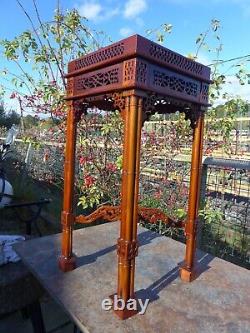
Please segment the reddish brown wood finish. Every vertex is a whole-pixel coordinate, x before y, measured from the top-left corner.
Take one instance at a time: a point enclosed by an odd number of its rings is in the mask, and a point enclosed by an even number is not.
[[[194,265],[195,247],[196,240],[197,220],[198,211],[199,205],[200,184],[202,161],[202,150],[203,136],[204,120],[204,116],[201,112],[198,120],[194,129],[192,154],[191,169],[190,181],[189,200],[188,214],[185,231],[186,235],[186,251],[185,262],[183,266],[180,270],[180,274],[183,281],[189,282],[195,279],[195,269]]]
[[[139,153],[140,155],[140,141],[142,121],[142,112],[141,99],[134,95],[127,98],[127,105],[128,111],[126,114],[127,119],[126,120],[127,129],[125,132],[123,158],[124,158],[122,182],[123,183],[122,194],[121,217],[121,232],[120,237],[118,240],[118,288],[117,293],[125,302],[129,299],[134,297],[134,268],[135,264],[134,259],[138,252],[137,237],[138,205],[139,168],[140,164]]]
[[[62,251],[61,255],[59,259],[59,266],[64,272],[71,270],[75,268],[75,259],[72,253],[72,228],[74,220],[73,209],[74,180],[75,170],[75,157],[76,135],[76,123],[74,106],[74,102],[72,101],[68,103],[67,129],[66,138],[65,163],[64,164],[64,189],[63,210],[61,214],[62,234]]]
[[[194,131],[190,185],[188,216],[186,226],[186,234],[187,238],[185,262],[180,271],[181,277],[184,281],[191,281],[194,277],[194,267],[196,228],[199,201],[200,171],[202,159],[202,137],[204,122],[204,112],[208,104],[208,89],[210,81],[210,68],[186,58],[140,36],[136,35],[113,44],[69,63],[67,78],[67,98],[69,105],[67,128],[65,161],[64,198],[62,217],[62,254],[59,260],[59,266],[64,272],[75,268],[75,260],[72,251],[72,231],[74,222],[83,223],[90,223],[101,217],[109,221],[121,218],[120,233],[117,243],[118,265],[118,276],[117,295],[125,301],[135,297],[134,285],[135,273],[135,258],[138,254],[137,231],[138,216],[148,219],[151,223],[155,223],[159,218],[165,222],[177,227],[183,226],[181,222],[171,220],[159,210],[138,207],[140,157],[141,135],[141,129],[144,121],[156,112],[163,113],[183,112],[190,121]],[[76,136],[76,123],[88,107],[98,107],[104,110],[120,110],[124,123],[123,162],[121,198],[121,207],[103,206],[88,216],[73,216],[73,198]],[[116,314],[123,320],[136,313],[128,313],[126,309]]]

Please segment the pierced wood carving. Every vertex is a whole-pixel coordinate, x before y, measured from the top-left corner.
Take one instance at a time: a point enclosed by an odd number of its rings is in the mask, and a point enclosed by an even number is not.
[[[78,78],[76,81],[76,91],[80,91],[88,89],[92,89],[94,88],[108,86],[113,84],[117,84],[119,81],[119,68],[117,67],[118,68],[113,68],[109,70],[105,71],[101,70],[92,75],[87,75],[83,77]]]
[[[173,227],[182,228],[184,225],[185,224],[181,221],[176,221],[167,216],[166,214],[159,209],[155,208],[141,207],[138,208],[139,217],[143,220],[153,224],[159,222],[157,221],[162,221],[163,223]]]
[[[123,55],[124,51],[124,44],[125,43],[121,42],[97,51],[89,55],[87,55],[79,59],[74,61],[75,66],[74,67],[75,70],[79,70],[79,69],[88,67],[92,65],[98,64],[99,62],[103,62],[108,60],[112,60],[112,58]]]
[[[148,93],[146,98],[145,96],[143,99],[144,121],[149,119],[152,114],[159,113],[173,113],[177,111],[181,112],[185,114],[185,119],[188,120],[189,118],[191,128],[194,128],[196,126],[197,120],[201,114],[205,110],[201,110],[198,106],[193,106],[192,103],[189,103],[171,98],[169,98],[159,94],[152,94]]]
[[[116,108],[120,110],[120,111],[124,111],[125,107],[125,97],[121,94],[123,93],[117,93],[117,92],[112,94],[112,99],[114,108]]]
[[[73,101],[74,114],[74,118],[75,122],[79,122],[81,118],[82,114],[87,114],[88,105],[86,102],[85,104],[83,100],[76,100],[78,101]]]
[[[102,219],[106,221],[111,222],[119,220],[121,216],[121,206],[113,206],[103,205],[96,210],[88,216],[80,215],[75,218],[75,222],[84,224],[88,224],[92,223],[98,219]],[[162,222],[171,226],[178,227],[182,227],[184,226],[183,222],[179,221],[175,221],[167,216],[166,214],[159,209],[155,208],[150,208],[138,206],[138,216],[143,220],[153,224],[159,221],[163,221]]]
[[[98,219],[102,218],[102,219],[110,222],[119,220],[120,218],[121,209],[120,206],[109,206],[105,205],[98,208],[98,209],[89,215],[88,216],[80,215],[76,217],[75,218],[75,222],[84,224],[88,224],[92,223]]]
[[[200,92],[201,87],[200,89],[201,84],[196,80],[192,79],[168,70],[163,70],[155,69],[153,72],[153,85],[158,87],[163,90],[167,90],[166,91],[170,90],[184,96],[186,95],[195,97],[196,98]]]
[[[171,64],[181,69],[182,70],[198,75],[202,75],[203,73],[204,66],[194,61],[174,52],[166,48],[155,43],[151,43],[149,49],[149,55],[158,60],[167,64]]]

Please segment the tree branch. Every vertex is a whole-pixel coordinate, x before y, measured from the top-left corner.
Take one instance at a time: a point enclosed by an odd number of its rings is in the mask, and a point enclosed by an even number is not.
[[[21,8],[25,15],[28,19],[38,40],[41,47],[45,46],[44,45],[38,33],[35,28],[34,24],[30,16],[23,6],[19,0],[16,0],[20,8]],[[47,55],[47,51],[45,54],[46,54],[47,63],[51,73],[52,78],[55,82],[55,79],[52,67],[51,67],[48,54]]]

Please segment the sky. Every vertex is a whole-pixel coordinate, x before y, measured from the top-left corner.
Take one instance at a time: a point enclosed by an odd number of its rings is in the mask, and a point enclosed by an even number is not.
[[[127,0],[123,1],[117,0],[60,0],[62,10],[77,8],[81,14],[89,20],[88,25],[96,30],[103,30],[114,41],[116,41],[136,33],[146,36],[146,30],[151,29],[157,29],[162,23],[173,24],[172,32],[167,37],[164,43],[166,47],[184,55],[194,53],[197,47],[195,43],[197,36],[208,29],[211,19],[218,19],[221,23],[220,37],[223,44],[223,50],[220,57],[225,60],[250,54],[250,45],[249,41],[250,31],[250,0],[210,0],[206,1],[198,0]],[[30,28],[29,23],[18,6],[15,0],[0,0],[1,7],[0,16],[0,39],[6,38],[10,39]],[[58,0],[36,0],[41,16],[45,20],[51,20]],[[229,76],[228,90],[232,93],[236,91],[244,97],[250,100],[250,85],[242,86],[238,85],[235,79]],[[198,60],[205,64],[210,64],[214,58],[214,54],[201,50],[199,54]],[[31,0],[20,0],[26,9],[32,14],[33,10]],[[1,56],[0,70],[6,65]],[[209,41],[213,45],[216,41]]]

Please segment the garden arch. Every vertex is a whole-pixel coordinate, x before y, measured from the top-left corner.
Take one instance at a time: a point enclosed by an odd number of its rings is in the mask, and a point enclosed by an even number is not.
[[[161,218],[166,223],[175,223],[157,209],[138,207],[138,200],[141,134],[143,122],[156,112],[163,113],[183,112],[193,128],[193,141],[189,197],[188,214],[185,225],[186,241],[186,250],[185,261],[180,270],[180,275],[183,281],[191,281],[195,276],[194,258],[201,171],[204,118],[204,113],[208,105],[208,90],[210,82],[210,69],[205,66],[167,49],[138,35],[135,35],[70,62],[68,66],[67,83],[67,95],[66,99],[68,104],[67,129],[65,159],[64,196],[61,219],[62,229],[62,251],[59,261],[60,268],[65,272],[75,268],[75,258],[72,252],[72,234],[74,222],[89,223],[100,217],[109,221],[121,219],[120,236],[117,243],[118,263],[118,282],[117,295],[125,301],[134,297],[135,258],[138,252],[137,235],[137,223],[139,215],[154,220]],[[73,210],[74,179],[76,135],[77,123],[81,117],[90,107],[97,107],[104,110],[120,110],[125,126],[124,133],[121,207],[108,206],[102,206],[89,216],[75,216]],[[124,319],[128,314],[120,310],[119,316]]]

